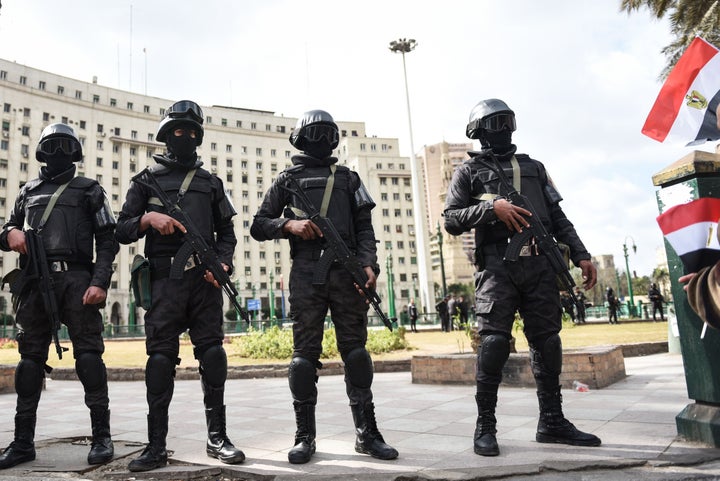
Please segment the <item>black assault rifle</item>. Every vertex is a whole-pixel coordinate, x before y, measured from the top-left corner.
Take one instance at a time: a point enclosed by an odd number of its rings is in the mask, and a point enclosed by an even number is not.
[[[10,288],[13,294],[19,295],[24,289],[28,282],[36,282],[43,301],[43,305],[47,315],[50,319],[50,330],[59,360],[62,359],[62,353],[68,349],[60,345],[58,333],[61,327],[58,307],[55,295],[55,284],[51,274],[41,234],[31,229],[24,231],[27,251],[27,264],[21,273],[21,278]]]
[[[569,295],[576,307],[580,303],[573,292],[576,284],[570,273],[567,262],[554,237],[548,233],[528,198],[517,191],[509,180],[493,152],[489,149],[484,149],[481,154],[490,156],[491,162],[479,157],[475,158],[497,175],[501,186],[507,192],[500,194],[505,196],[509,202],[516,206],[526,209],[533,214],[526,220],[530,225],[519,232],[514,233],[505,251],[504,260],[516,262],[524,245],[533,238],[541,253],[545,255],[549,261],[553,270],[556,274],[560,285]]]
[[[190,218],[177,203],[172,202],[158,183],[151,170],[147,168],[132,178],[133,181],[152,190],[164,207],[167,214],[179,222],[185,227],[186,231],[183,235],[184,242],[174,257],[172,263],[169,277],[173,279],[181,279],[188,261],[194,253],[200,261],[200,268],[210,271],[229,299],[232,305],[243,319],[249,324],[250,320],[248,313],[237,301],[239,294],[226,271],[225,271],[217,254],[208,244]]]
[[[293,185],[295,190],[285,185],[280,185],[281,188],[297,197],[309,219],[319,227],[323,234],[324,244],[325,249],[319,259],[313,280],[313,284],[321,285],[326,283],[327,275],[332,263],[336,261],[351,274],[354,282],[361,290],[385,326],[391,331],[393,330],[392,324],[380,307],[381,300],[375,289],[366,288],[368,276],[356,257],[351,252],[343,240],[330,219],[321,216],[310,199],[294,178],[290,175],[288,183]]]

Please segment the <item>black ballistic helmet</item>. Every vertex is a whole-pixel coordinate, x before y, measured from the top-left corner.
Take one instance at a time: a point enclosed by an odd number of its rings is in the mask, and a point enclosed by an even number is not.
[[[47,157],[56,154],[58,150],[64,154],[70,157],[72,162],[76,162],[82,160],[82,147],[78,137],[71,127],[62,123],[55,123],[47,126],[43,129],[36,151],[36,159],[40,162],[47,162]]]
[[[192,101],[186,100],[181,100],[173,104],[166,110],[165,115],[160,123],[156,137],[157,141],[166,143],[167,133],[176,128],[181,124],[190,124],[197,130],[196,145],[200,146],[202,143],[204,132],[203,124],[204,120],[203,112],[199,105]]]
[[[334,150],[338,146],[339,140],[339,136],[338,127],[333,118],[328,112],[321,110],[312,110],[304,113],[302,117],[298,119],[296,126],[289,138],[290,143],[296,148],[301,151],[305,151],[308,142],[321,143],[326,143],[330,150]]]
[[[507,128],[511,132],[516,131],[515,114],[504,101],[497,99],[487,99],[479,102],[472,110],[470,114],[466,130],[466,136],[471,139],[480,139],[482,131],[497,132]]]

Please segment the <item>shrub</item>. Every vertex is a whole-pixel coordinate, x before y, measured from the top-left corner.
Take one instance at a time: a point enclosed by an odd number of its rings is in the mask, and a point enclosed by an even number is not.
[[[231,342],[239,356],[256,359],[288,359],[292,356],[293,348],[293,337],[291,329],[281,329],[278,325],[264,331],[251,330],[245,335],[235,337]],[[367,350],[372,354],[387,352],[408,347],[408,343],[405,338],[405,329],[401,328],[393,332],[386,330],[372,330],[368,332]],[[339,357],[337,346],[335,328],[325,329],[322,342],[323,350],[321,358],[326,359]]]
[[[0,349],[13,349],[17,348],[17,343],[15,340],[7,338],[0,338]]]

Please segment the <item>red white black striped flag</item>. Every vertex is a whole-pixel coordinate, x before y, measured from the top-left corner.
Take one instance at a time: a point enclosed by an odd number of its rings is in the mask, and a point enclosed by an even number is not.
[[[720,129],[718,129],[716,110],[720,101],[720,50],[700,37],[696,37],[680,58],[666,80],[652,108],[642,129],[642,133],[660,142],[677,143],[690,146],[720,139]]]
[[[720,198],[712,198],[706,197],[672,207],[657,217],[657,221],[664,236],[680,258],[685,268],[686,273],[698,272],[702,267],[712,265],[720,259],[720,245],[717,234],[718,224],[720,217]]]

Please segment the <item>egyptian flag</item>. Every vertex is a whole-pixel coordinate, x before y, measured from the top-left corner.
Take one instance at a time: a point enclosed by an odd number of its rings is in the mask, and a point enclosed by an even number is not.
[[[657,221],[665,238],[680,258],[685,268],[685,273],[698,272],[701,268],[712,265],[720,259],[720,245],[717,234],[718,224],[720,217],[720,198],[712,198],[706,197],[672,207],[657,217]]]
[[[680,58],[666,80],[652,108],[642,129],[642,133],[660,142],[677,143],[690,146],[720,139],[720,129],[718,129],[716,112],[720,99],[720,53],[718,49],[700,37],[696,37]]]

